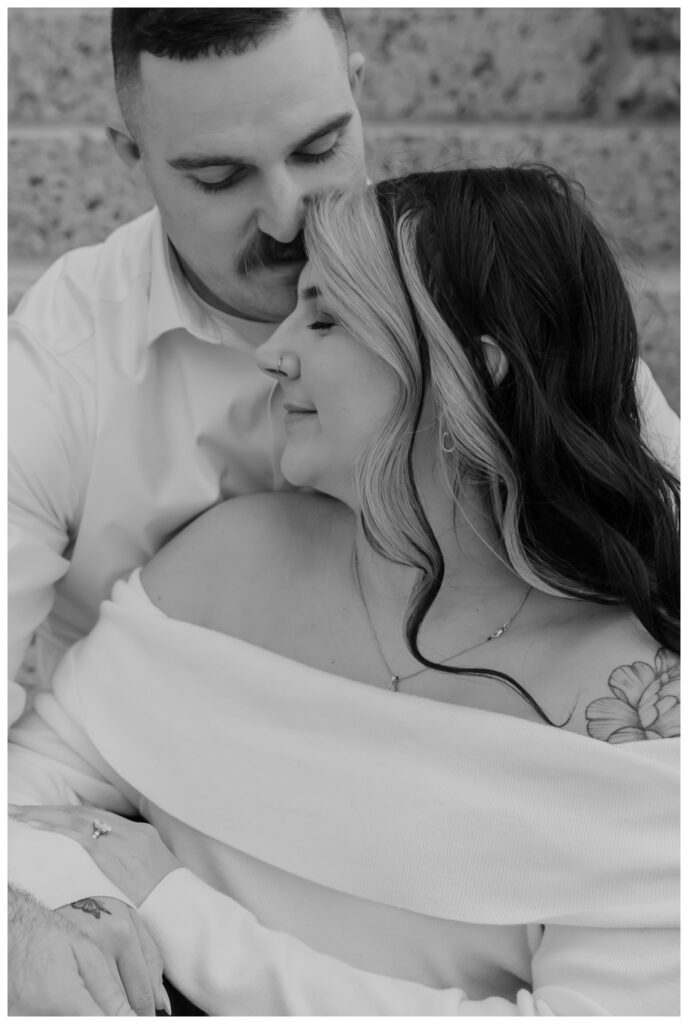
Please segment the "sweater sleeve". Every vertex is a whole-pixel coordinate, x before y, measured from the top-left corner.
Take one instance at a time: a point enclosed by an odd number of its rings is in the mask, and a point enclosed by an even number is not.
[[[138,909],[162,952],[168,976],[189,999],[210,1015],[369,1016],[518,1016],[650,1014],[677,1013],[677,939],[669,929],[610,930],[569,927],[531,927],[533,990],[521,989],[513,1002],[499,996],[475,1000],[459,988],[437,989],[406,980],[367,972],[312,949],[294,937],[262,927],[255,917],[229,897],[224,896],[184,868],[168,874]]]

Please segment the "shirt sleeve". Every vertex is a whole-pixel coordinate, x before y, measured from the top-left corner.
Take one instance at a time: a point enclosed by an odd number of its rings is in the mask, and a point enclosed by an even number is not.
[[[44,693],[37,696],[35,709],[26,712],[10,731],[8,770],[8,792],[11,803],[23,805],[87,803],[131,817],[137,811],[134,794],[107,767],[85,736],[51,693]],[[79,844],[68,837],[10,819],[8,834],[8,881],[30,894],[52,910],[81,898],[112,896],[130,905],[131,901],[101,871]]]
[[[264,928],[247,910],[182,867],[167,875],[138,909],[162,952],[166,973],[183,994],[209,1015],[370,1016],[570,1016],[677,1013],[678,941],[670,929],[600,929],[568,927],[528,928],[532,951],[533,989],[522,989],[513,1001],[497,996],[474,1000],[460,988],[437,989],[410,981],[367,972],[312,949],[291,936]]]
[[[36,341],[25,321],[10,320],[9,334],[8,467],[8,611],[8,646],[10,678],[15,677],[33,633],[49,613],[54,601],[54,584],[66,573],[69,565],[65,552],[76,531],[87,478],[94,427],[94,394],[89,375],[72,352],[56,354]]]
[[[636,389],[643,425],[643,434],[648,445],[658,458],[678,477],[680,476],[680,421],[678,416],[673,412],[648,367],[643,361],[639,361],[636,376]]]

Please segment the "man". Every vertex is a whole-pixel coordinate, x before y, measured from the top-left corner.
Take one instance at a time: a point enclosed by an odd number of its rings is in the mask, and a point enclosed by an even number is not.
[[[65,649],[93,626],[99,605],[117,578],[144,561],[175,531],[206,508],[232,495],[281,487],[279,417],[271,415],[269,382],[255,368],[252,351],[294,306],[296,282],[304,260],[299,231],[307,197],[327,188],[357,186],[365,181],[363,136],[356,103],[362,79],[363,57],[349,54],[337,9],[128,9],[113,12],[112,39],[117,91],[125,123],[108,131],[117,152],[134,173],[146,177],[158,208],[116,232],[101,246],[67,254],[48,271],[19,306],[12,323],[10,498],[10,650],[13,675],[35,630],[39,683],[45,686]],[[12,893],[11,1006],[13,1013],[130,1013],[119,981],[114,994],[83,965],[85,940],[62,921],[51,932],[48,914],[19,893]],[[97,879],[92,900],[64,907],[63,914],[98,942],[132,1005],[141,1014],[163,1005],[159,958],[133,912]],[[21,882],[22,844],[19,836],[13,844],[14,880]],[[55,950],[55,975],[45,978],[47,948]],[[59,891],[58,871],[47,888]]]
[[[363,57],[349,53],[337,9],[127,9],[113,12],[113,41],[116,81],[124,124],[109,131],[115,149],[134,173],[147,179],[158,208],[112,235],[102,246],[70,253],[52,267],[20,305],[14,318],[12,340],[10,531],[10,645],[14,672],[36,630],[39,681],[46,686],[62,653],[94,624],[99,604],[116,579],[143,562],[176,530],[209,506],[232,495],[281,487],[279,419],[271,408],[271,392],[254,368],[252,351],[294,305],[296,280],[304,260],[298,234],[307,198],[325,188],[354,186],[365,181],[362,130],[356,103],[362,81]],[[21,895],[12,893],[15,992],[13,1013],[149,1012],[162,1004],[159,960],[133,911],[84,863],[84,884],[97,899],[82,900],[61,910],[96,942],[117,985],[112,993],[83,966],[83,938]],[[36,937],[59,958],[59,990],[37,970]],[[59,842],[56,837],[55,876],[45,880],[52,906],[60,906]],[[21,883],[21,830],[12,843],[13,879]],[[661,412],[663,400],[655,388],[649,396]]]

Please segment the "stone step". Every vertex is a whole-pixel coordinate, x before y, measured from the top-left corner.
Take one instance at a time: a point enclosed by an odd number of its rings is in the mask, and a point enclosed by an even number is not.
[[[364,116],[383,119],[400,117],[519,120],[564,119],[592,116],[679,116],[679,8],[344,8],[352,49],[360,49],[367,57],[366,83],[361,104]],[[40,122],[79,121],[102,122],[113,110],[108,8],[27,8],[13,7],[8,11],[9,77],[8,105],[10,121]]]
[[[636,266],[627,270],[627,275],[636,313],[643,355],[672,407],[678,414],[680,393],[679,370],[679,332],[680,276],[678,264],[649,264],[644,267]],[[10,259],[9,267],[8,296],[11,311],[24,293],[47,267],[48,262]]]
[[[674,124],[597,125],[586,122],[541,125],[471,124],[449,125],[369,122],[366,131],[370,171],[375,179],[416,170],[535,160],[550,163],[582,182],[601,222],[631,254],[649,259],[676,258],[679,250],[679,130]],[[101,127],[15,127],[9,129],[9,244],[12,255],[28,259],[50,259],[74,246],[100,241],[113,227],[128,220],[150,206],[151,196],[139,194],[112,152]]]

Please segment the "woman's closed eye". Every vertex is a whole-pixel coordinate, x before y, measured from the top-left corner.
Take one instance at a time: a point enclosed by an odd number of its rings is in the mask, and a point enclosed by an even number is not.
[[[331,319],[322,319],[320,320],[316,320],[308,324],[307,328],[311,330],[326,330],[335,326],[335,322]],[[327,316],[327,314],[323,314],[323,316]]]

